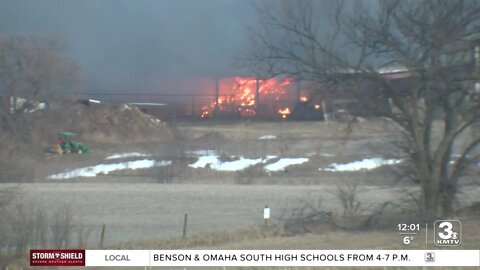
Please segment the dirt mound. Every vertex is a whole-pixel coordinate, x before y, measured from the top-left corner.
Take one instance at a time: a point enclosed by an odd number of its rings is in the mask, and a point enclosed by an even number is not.
[[[83,141],[88,144],[95,143],[143,142],[152,141],[159,141],[172,138],[172,134],[166,124],[155,118],[140,111],[137,107],[124,105],[86,105],[74,103],[58,104],[47,110],[37,111],[33,113],[12,116],[14,121],[9,120],[6,131],[12,135],[15,139],[33,146],[48,146],[55,142],[58,133],[62,131],[69,131],[77,133],[78,139]]]
[[[10,182],[29,181],[34,177],[36,169],[43,170],[44,166],[43,161],[48,158],[44,153],[57,141],[59,131],[70,131],[77,134],[74,140],[82,142],[95,149],[97,144],[112,144],[145,143],[168,141],[173,138],[171,130],[166,124],[132,106],[100,104],[86,105],[75,103],[53,104],[49,109],[36,111],[31,113],[19,114],[0,113],[0,164],[0,182]]]

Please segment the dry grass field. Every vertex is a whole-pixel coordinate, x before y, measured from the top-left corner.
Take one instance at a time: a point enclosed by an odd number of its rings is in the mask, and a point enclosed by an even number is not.
[[[150,143],[93,143],[91,155],[78,156],[50,157],[37,161],[35,171],[36,179],[32,183],[14,184],[0,184],[2,188],[13,187],[18,191],[13,207],[22,206],[26,213],[34,216],[37,210],[49,217],[67,208],[71,218],[70,243],[84,248],[167,249],[394,249],[410,248],[415,249],[434,248],[431,241],[425,243],[424,230],[419,236],[408,248],[403,244],[394,224],[413,221],[409,214],[384,217],[383,227],[352,230],[330,224],[321,224],[298,230],[285,227],[285,222],[292,218],[293,212],[310,205],[320,212],[331,213],[345,224],[354,222],[342,216],[346,210],[337,194],[340,187],[355,186],[355,203],[360,203],[358,209],[351,209],[351,213],[366,217],[385,202],[407,205],[414,211],[413,200],[408,196],[419,188],[415,183],[395,182],[388,166],[349,172],[321,171],[334,163],[342,164],[375,157],[391,156],[389,142],[398,137],[395,127],[382,119],[356,123],[350,132],[346,124],[309,122],[299,123],[288,122],[270,123],[247,122],[234,124],[222,123],[180,123],[175,128],[177,136],[173,140]],[[110,162],[106,157],[115,154],[132,152],[143,153],[156,160],[175,160],[175,168],[168,172],[168,182],[153,169],[123,170],[88,178],[46,179],[48,175],[96,164]],[[238,171],[217,171],[210,167],[191,168],[199,157],[187,154],[201,150],[215,151],[224,162],[235,161],[242,157],[253,159],[275,156],[279,158],[308,158],[308,162],[289,166],[277,171],[265,171],[265,161],[254,166],[252,170]],[[459,214],[464,224],[464,244],[459,248],[480,249],[480,220],[479,211]],[[465,186],[461,191],[457,205],[458,209],[477,201],[480,196],[480,187]],[[268,226],[264,228],[263,209],[268,204],[273,214]],[[187,237],[182,239],[184,214],[188,214]],[[105,224],[105,231],[102,245],[101,230]],[[139,157],[124,159],[134,162]]]

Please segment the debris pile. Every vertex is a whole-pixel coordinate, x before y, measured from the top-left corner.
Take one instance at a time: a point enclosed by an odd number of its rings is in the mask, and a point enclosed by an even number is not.
[[[170,139],[172,135],[167,125],[158,119],[143,112],[136,107],[122,104],[118,105],[99,104],[87,105],[76,103],[53,104],[49,109],[3,118],[9,118],[8,123],[0,120],[0,124],[4,130],[17,140],[30,145],[44,146],[51,145],[56,138],[58,133],[65,130],[75,132],[81,140],[90,143],[146,142]]]

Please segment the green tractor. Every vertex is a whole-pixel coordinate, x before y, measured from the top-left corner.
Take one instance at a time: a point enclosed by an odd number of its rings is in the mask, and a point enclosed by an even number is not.
[[[85,144],[71,140],[77,135],[75,133],[66,131],[64,132],[60,132],[59,135],[58,139],[55,145],[51,151],[58,154],[73,153],[83,154],[91,152],[90,151],[90,150]]]

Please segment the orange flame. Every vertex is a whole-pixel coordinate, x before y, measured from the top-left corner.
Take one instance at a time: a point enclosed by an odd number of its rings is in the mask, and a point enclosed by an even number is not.
[[[286,107],[288,108],[286,108],[278,110],[279,115],[280,114],[283,119],[287,118],[287,116],[291,114],[291,112],[290,108]]]
[[[223,96],[219,97],[218,101],[214,101],[209,105],[202,107],[201,117],[204,118],[210,116],[212,111],[217,107],[219,111],[226,111],[231,110],[233,106],[242,116],[247,117],[255,116],[257,112],[256,109],[256,99],[257,79],[253,77],[233,77],[234,82],[231,90],[231,94],[227,96]],[[285,94],[285,88],[292,83],[292,79],[287,79],[280,81],[274,78],[263,80],[258,80],[258,93],[260,97],[260,103],[262,99],[275,100],[280,100],[280,96]]]
[[[291,112],[290,108],[286,107],[288,108],[281,109],[277,112],[280,114],[285,115],[291,114]]]

